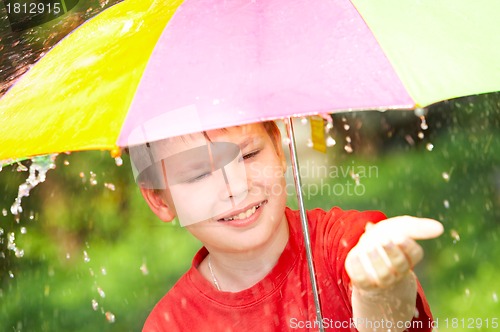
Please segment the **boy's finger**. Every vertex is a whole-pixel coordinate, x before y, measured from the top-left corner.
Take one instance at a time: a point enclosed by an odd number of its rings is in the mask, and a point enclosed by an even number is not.
[[[420,218],[408,216],[399,216],[382,221],[377,224],[366,231],[365,235],[376,238],[396,239],[409,237],[410,238],[418,240],[435,238],[441,235],[444,229],[442,224],[436,220],[425,218]]]
[[[407,258],[411,268],[412,268],[422,260],[424,255],[424,252],[422,248],[417,242],[410,238],[407,238],[406,240],[400,243],[398,243],[398,247],[403,251]]]

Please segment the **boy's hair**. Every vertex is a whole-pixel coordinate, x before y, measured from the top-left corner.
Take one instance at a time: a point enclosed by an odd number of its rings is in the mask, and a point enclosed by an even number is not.
[[[134,174],[137,184],[141,187],[148,189],[153,189],[156,191],[160,191],[166,188],[163,177],[157,175],[162,173],[161,161],[153,162],[154,158],[150,148],[161,141],[155,141],[127,148],[125,152],[130,155],[130,158]],[[281,143],[280,139],[280,132],[278,127],[274,121],[266,121],[261,123],[271,140],[276,151],[278,151]],[[210,141],[210,139],[206,131],[202,131],[203,135]],[[219,130],[226,130],[224,127]]]

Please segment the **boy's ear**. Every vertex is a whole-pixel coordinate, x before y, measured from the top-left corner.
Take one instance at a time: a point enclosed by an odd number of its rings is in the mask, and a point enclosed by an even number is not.
[[[160,193],[152,189],[148,189],[146,188],[140,187],[140,190],[143,196],[150,208],[162,221],[167,222],[171,222],[175,218],[176,214],[174,209],[166,202],[166,198]]]

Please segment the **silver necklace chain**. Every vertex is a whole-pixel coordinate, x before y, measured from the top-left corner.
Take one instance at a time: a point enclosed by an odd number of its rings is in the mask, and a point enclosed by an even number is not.
[[[210,273],[212,277],[213,281],[214,284],[217,289],[217,290],[221,291],[221,289],[213,271],[212,265],[211,262],[211,256],[209,253],[208,258],[208,265]]]

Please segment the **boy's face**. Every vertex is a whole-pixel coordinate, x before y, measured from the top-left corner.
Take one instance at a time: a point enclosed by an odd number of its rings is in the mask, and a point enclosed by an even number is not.
[[[161,165],[161,174],[168,187],[161,195],[172,216],[177,215],[181,224],[207,246],[229,246],[225,249],[248,249],[257,245],[272,235],[279,223],[283,221],[286,196],[284,173],[286,169],[286,163],[282,149],[279,133],[269,134],[261,123],[210,131],[170,139],[157,143],[152,147],[153,153],[164,156]],[[155,213],[156,208],[150,205]]]

